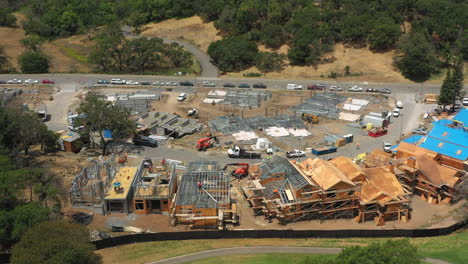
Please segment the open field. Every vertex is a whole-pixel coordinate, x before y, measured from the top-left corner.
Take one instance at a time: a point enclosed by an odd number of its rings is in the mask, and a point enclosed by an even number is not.
[[[50,72],[87,72],[90,70],[89,66],[84,63],[65,53],[60,47],[55,45],[54,42],[44,42],[42,51],[51,57],[51,63]],[[5,52],[10,58],[11,63],[19,72],[18,59],[24,49],[20,42],[20,40],[26,37],[24,30],[20,27],[12,28],[0,27],[0,39],[2,39],[1,45],[5,47]],[[21,21],[25,18],[22,14],[14,13],[18,20],[17,24],[21,26]],[[71,38],[79,38],[79,36]]]
[[[141,35],[149,37],[158,37],[172,39],[179,39],[191,42],[197,45],[202,51],[206,52],[210,43],[222,38],[218,35],[219,31],[214,26],[214,22],[204,23],[202,19],[198,16],[193,16],[193,17],[181,19],[171,19],[157,23],[151,23],[144,26]]]
[[[98,252],[103,258],[104,263],[144,263],[206,250],[221,248],[249,246],[291,246],[314,247],[347,247],[355,245],[365,246],[374,241],[382,241],[387,240],[382,238],[353,238],[349,239],[235,239],[213,240],[170,241],[140,243],[99,250]],[[468,232],[466,229],[447,236],[424,238],[416,238],[410,239],[411,243],[418,246],[420,254],[425,257],[437,258],[446,260],[456,264],[468,263]]]
[[[256,254],[236,255],[217,257],[209,258],[189,263],[196,264],[215,264],[225,262],[223,263],[236,264],[281,264],[285,263],[296,264],[303,263],[307,260],[313,260],[317,262],[321,261],[330,260],[336,257],[332,255],[324,255],[302,254],[288,254]]]

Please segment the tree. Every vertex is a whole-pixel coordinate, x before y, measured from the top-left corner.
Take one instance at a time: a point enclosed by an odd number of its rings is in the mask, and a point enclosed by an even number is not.
[[[49,219],[49,209],[41,206],[35,202],[31,202],[26,204],[18,206],[10,213],[12,221],[13,229],[12,227],[11,239],[14,241],[18,241],[23,233],[33,226],[41,222],[45,221]]]
[[[27,52],[22,53],[19,58],[19,62],[22,73],[34,73],[32,74],[41,73],[47,73],[49,72],[50,62],[50,58],[45,54],[41,52],[25,51]]]
[[[418,82],[423,82],[429,79],[432,74],[438,71],[438,62],[434,53],[434,49],[423,34],[418,32],[414,32],[404,38],[400,43],[398,47],[398,55],[394,57],[394,64],[406,78]]]
[[[133,12],[128,18],[128,25],[134,28],[134,32],[137,34],[141,33],[141,27],[147,22],[147,18],[145,14],[137,11],[138,12]]]
[[[261,52],[257,54],[256,63],[256,67],[261,71],[265,73],[275,71],[280,71],[284,68],[286,56],[284,54],[280,54],[276,52]]]
[[[25,47],[26,50],[34,52],[40,52],[42,44],[43,44],[44,40],[40,37],[37,35],[33,35],[31,36],[30,36],[21,40],[21,44]]]
[[[260,40],[264,43],[266,47],[276,49],[278,48],[284,43],[285,39],[285,33],[283,27],[284,26],[273,24],[268,24],[264,26],[260,32]]]
[[[232,37],[217,41],[211,43],[208,49],[208,53],[211,57],[220,70],[225,72],[240,71],[248,68],[253,66],[255,58],[258,52],[258,49],[255,43],[246,39],[245,37]]]
[[[397,264],[412,264],[421,263],[421,256],[418,255],[417,248],[410,243],[409,240],[389,240],[382,243],[373,243],[365,247],[355,246],[344,249],[343,252],[338,255],[337,259],[337,263],[343,264],[366,263],[374,263]]]
[[[95,249],[89,239],[89,234],[86,228],[77,224],[68,223],[63,221],[52,221],[39,224],[29,230],[22,236],[20,241],[13,247],[11,259],[12,263],[22,264],[31,263],[76,264],[85,263],[92,264],[101,263],[101,259],[94,251]]]
[[[192,54],[184,49],[183,47],[176,43],[172,43],[167,46],[165,46],[165,52],[164,52],[168,59],[172,62],[174,67],[178,68],[179,67],[189,67],[193,62]]]
[[[446,75],[446,76],[441,87],[440,94],[438,98],[438,105],[444,106],[443,107],[444,112],[446,107],[446,106],[450,104],[451,102],[452,79],[451,75],[451,71],[452,70],[448,69]]]
[[[451,95],[452,111],[454,111],[455,105],[457,100],[464,96],[464,90],[463,92],[464,84],[464,62],[462,58],[457,58],[455,59],[455,63],[453,66],[453,74],[451,80],[451,90],[452,88]]]
[[[11,14],[11,10],[7,8],[0,8],[0,26],[5,27],[14,27],[16,26],[16,22],[17,20],[15,16]]]
[[[369,35],[370,49],[376,51],[385,51],[393,48],[398,39],[400,35],[400,26],[397,24],[377,24],[374,28],[371,34]]]
[[[105,96],[95,93],[88,93],[84,101],[80,105],[78,111],[79,114],[85,114],[84,118],[80,119],[80,125],[84,125],[84,130],[82,134],[88,138],[91,143],[92,134],[97,133],[101,140],[102,155],[106,155],[107,146],[111,142],[104,139],[104,130],[109,129],[112,131],[113,140],[116,140],[128,138],[135,130],[136,126],[134,121],[129,119],[130,113],[129,109],[116,106],[106,100]]]

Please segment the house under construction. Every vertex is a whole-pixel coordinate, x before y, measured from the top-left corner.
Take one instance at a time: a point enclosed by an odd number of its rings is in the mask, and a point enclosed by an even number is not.
[[[132,186],[137,172],[137,167],[121,167],[117,172],[112,182],[107,191],[106,195],[104,199],[104,209],[105,213],[117,212],[124,213],[128,213],[131,211],[132,205],[133,190]]]
[[[243,186],[243,190],[256,215],[262,214],[267,218],[277,217],[280,222],[285,223],[309,219],[323,220],[341,218],[354,218],[359,222],[373,220],[379,225],[383,225],[385,221],[392,220],[407,221],[410,216],[410,204],[408,198],[410,192],[402,187],[397,178],[392,172],[384,167],[363,169],[346,157],[338,157],[329,161],[318,159],[310,159],[300,162],[289,161],[283,158],[275,156],[270,160],[258,165],[253,165],[250,174],[251,179]]]
[[[260,165],[254,165],[251,171],[251,179],[243,188],[244,193],[252,206],[256,214],[264,214],[267,218],[277,217],[279,221],[284,223],[309,219],[318,219],[323,220],[332,218],[353,217],[357,214],[358,205],[357,200],[357,191],[359,187],[350,180],[331,163],[320,159],[309,159],[298,163],[276,156]]]
[[[150,159],[146,159],[141,162],[133,186],[133,209],[134,213],[138,214],[161,213],[165,213],[169,214],[177,188],[177,183],[176,164],[163,161],[158,162]]]
[[[424,200],[432,204],[443,202],[450,203],[455,200],[462,182],[462,178],[467,173],[457,169],[443,164],[444,160],[441,160],[441,155],[436,152],[403,142],[397,148],[395,172],[400,179],[401,182],[410,187],[415,194],[420,196]]]
[[[399,223],[408,221],[410,218],[410,214],[411,210],[409,197],[411,193],[403,188],[394,174],[386,168],[382,167],[376,168],[367,168],[362,170],[365,174],[367,179],[363,184],[359,193],[360,205],[359,215],[355,218],[359,222],[363,222],[369,220],[373,220],[378,225],[384,225],[385,221],[394,220],[398,220]],[[392,170],[393,164],[389,164],[389,169]]]
[[[171,214],[174,224],[186,224],[193,228],[213,228],[224,229],[227,223],[237,224],[237,213],[236,204],[231,202],[230,191],[230,176],[219,168],[217,162],[211,161],[195,161],[189,163],[186,173],[182,177],[176,196],[175,205],[171,211]]]

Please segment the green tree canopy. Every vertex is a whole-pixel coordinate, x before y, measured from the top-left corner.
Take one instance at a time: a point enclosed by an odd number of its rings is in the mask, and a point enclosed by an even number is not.
[[[21,72],[24,73],[30,73],[34,74],[41,73],[47,73],[49,72],[50,62],[50,58],[45,54],[41,52],[27,51],[23,53],[19,57],[18,61],[20,65]]]
[[[260,52],[257,56],[256,61],[256,65],[259,70],[266,73],[269,72],[276,71],[280,71],[284,68],[286,56],[284,54],[280,54],[276,52]]]
[[[208,49],[208,53],[211,57],[216,65],[224,72],[239,71],[246,69],[253,66],[255,58],[258,52],[258,49],[255,43],[251,41],[244,37],[231,37],[233,38],[228,38],[211,43]]]
[[[399,54],[394,58],[394,63],[406,78],[418,82],[422,82],[428,80],[433,72],[437,72],[439,68],[437,60],[432,46],[423,33],[415,32],[405,37],[398,47]]]
[[[372,31],[373,32],[369,35],[370,49],[376,51],[386,51],[394,47],[400,35],[400,26],[397,24],[377,24]]]
[[[5,27],[12,27],[16,26],[16,21],[17,21],[16,17],[12,14],[11,15],[11,10],[7,8],[0,8],[0,26]]]
[[[129,119],[130,113],[129,109],[114,105],[106,100],[105,96],[95,93],[88,93],[78,108],[78,112],[85,114],[84,118],[80,119],[80,125],[85,126],[81,136],[88,137],[90,143],[93,140],[91,140],[93,133],[97,133],[101,140],[102,154],[106,154],[107,147],[110,142],[109,140],[105,140],[104,135],[104,130],[109,128],[112,132],[113,140],[125,139],[135,132],[136,125],[134,121]]]
[[[48,222],[44,222],[35,226],[29,230],[22,236],[20,241],[12,248],[12,263],[23,264],[37,263],[52,264],[79,264],[83,263],[92,264],[101,263],[100,257],[94,252],[95,248],[91,243],[89,237],[89,233],[85,227],[75,224],[59,221],[52,221]]]

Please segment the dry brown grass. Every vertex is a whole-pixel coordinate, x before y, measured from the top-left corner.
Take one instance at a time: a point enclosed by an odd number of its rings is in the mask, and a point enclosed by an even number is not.
[[[43,43],[43,52],[52,57],[50,71],[53,72],[87,72],[90,70],[89,66],[67,55],[62,49],[50,42]],[[20,44],[21,39],[26,37],[24,30],[20,27],[14,28],[0,27],[0,39],[2,40],[0,44],[5,47],[5,53],[9,56],[11,64],[19,71],[18,62],[18,58],[24,50],[24,47]],[[19,26],[24,19],[24,15],[18,13],[14,13],[18,20],[18,24]]]
[[[183,39],[194,43],[202,50],[206,52],[210,43],[222,38],[218,35],[219,31],[214,26],[214,22],[204,23],[203,20],[198,16],[193,16],[193,17],[181,19],[171,19],[157,23],[151,23],[145,26],[142,33],[143,36],[167,38],[170,39]]]

